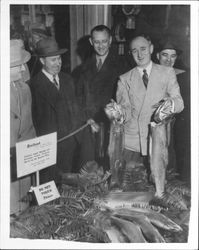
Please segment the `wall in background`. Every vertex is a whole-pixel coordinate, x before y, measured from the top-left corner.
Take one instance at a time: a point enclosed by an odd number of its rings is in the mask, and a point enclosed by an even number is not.
[[[164,34],[168,34],[174,37],[178,45],[183,51],[181,59],[185,67],[190,67],[190,9],[189,5],[103,5],[11,5],[10,11],[11,27],[11,36],[17,38],[18,33],[26,41],[30,24],[34,22],[41,22],[45,24],[57,41],[60,46],[68,48],[68,52],[63,57],[63,70],[69,72],[82,62],[91,52],[88,41],[88,36],[91,30],[95,25],[104,24],[110,27],[113,33],[113,45],[119,53],[128,56],[128,47],[127,43],[129,38],[140,32],[148,33],[151,36],[155,46],[157,45],[159,40]]]

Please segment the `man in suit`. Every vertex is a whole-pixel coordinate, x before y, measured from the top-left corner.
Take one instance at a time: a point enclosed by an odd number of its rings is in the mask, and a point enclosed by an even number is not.
[[[38,137],[39,136],[54,132],[56,131],[58,140],[67,135],[82,125],[84,121],[83,112],[81,112],[77,104],[74,92],[74,88],[72,78],[67,74],[61,72],[61,66],[62,64],[61,55],[66,52],[66,49],[60,49],[53,37],[40,40],[37,44],[37,54],[39,57],[42,65],[42,69],[31,81],[31,89],[33,101],[32,109],[33,111],[33,120]],[[94,160],[94,156],[92,147],[89,147],[89,143],[88,139],[90,135],[90,128],[87,128],[77,135],[71,137],[57,144],[57,168],[54,166],[41,171],[41,182],[46,182],[60,177],[62,173],[70,172],[73,170],[75,153],[79,146],[81,150],[80,160],[79,164],[81,165],[90,160]],[[84,143],[88,145],[83,145]]]
[[[190,176],[191,172],[190,167],[191,166],[190,153],[191,146],[190,143],[190,76],[189,69],[183,69],[176,67],[178,58],[182,53],[182,52],[176,44],[172,37],[165,37],[161,39],[157,54],[156,55],[160,64],[160,65],[164,65],[168,67],[173,67],[175,71],[177,79],[183,99],[185,108],[180,114],[176,115],[176,119],[173,128],[173,135],[176,160],[176,169],[181,179],[186,181],[190,183]]]
[[[93,55],[87,60],[83,63],[80,77],[76,84],[77,95],[82,105],[85,109],[86,113],[88,117],[92,117],[95,121],[101,124],[101,129],[105,128],[104,129],[104,136],[101,137],[101,139],[95,137],[95,146],[96,150],[101,148],[100,152],[96,153],[99,158],[103,159],[104,153],[106,153],[109,139],[109,134],[108,134],[110,123],[104,112],[104,108],[108,102],[109,103],[111,99],[115,97],[116,85],[119,75],[127,71],[129,68],[128,66],[122,58],[114,53],[111,49],[112,38],[110,30],[107,26],[103,25],[99,25],[94,27],[91,31],[91,35],[89,39],[90,43],[93,47],[94,51]],[[107,166],[108,164],[108,160],[105,164]]]
[[[148,152],[148,139],[149,125],[156,106],[162,100],[168,99],[172,100],[173,105],[169,108],[175,113],[179,113],[183,110],[184,106],[176,76],[174,69],[170,67],[161,66],[156,64],[151,61],[151,56],[153,52],[153,45],[149,37],[141,35],[132,39],[130,43],[130,51],[137,65],[137,66],[126,73],[120,76],[120,80],[118,81],[117,98],[117,102],[121,105],[125,121],[125,146],[124,157],[126,161],[136,161],[140,156],[147,156]]]
[[[31,93],[29,87],[24,80],[24,73],[26,69],[25,65],[29,60],[31,56],[29,52],[25,50],[23,45],[23,41],[19,39],[11,39],[10,42],[10,142],[11,164],[11,175],[10,198],[10,214],[18,213],[27,208],[28,204],[20,201],[26,195],[30,188],[31,184],[31,176],[27,176],[17,179],[16,172],[16,143],[36,137],[36,133],[33,124],[32,120],[31,103],[32,105]]]

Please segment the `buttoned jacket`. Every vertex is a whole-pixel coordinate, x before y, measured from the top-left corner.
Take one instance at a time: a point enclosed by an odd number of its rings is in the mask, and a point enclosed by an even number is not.
[[[67,135],[73,130],[77,128],[83,121],[83,115],[79,113],[79,111],[75,97],[74,88],[72,79],[69,75],[62,72],[59,73],[59,83],[60,87],[59,91],[56,87],[47,77],[41,70],[31,81],[31,88],[33,103],[32,107],[33,115],[33,120],[36,131],[38,136],[48,134],[56,131],[59,138]]]
[[[85,109],[88,118],[94,118],[98,122],[102,121],[106,121],[106,116],[104,112],[104,108],[106,104],[110,102],[110,99],[115,97],[116,91],[117,82],[120,75],[129,70],[129,67],[122,57],[114,54],[111,50],[105,59],[105,60],[99,72],[97,69],[96,62],[96,56],[95,54],[90,58],[82,65],[82,69],[80,77],[76,85],[76,92],[81,104]]]
[[[152,115],[155,110],[154,105],[160,101],[165,98],[171,98],[174,102],[174,112],[178,113],[182,111],[184,107],[183,100],[181,96],[179,86],[177,81],[175,72],[173,68],[163,66],[153,63],[151,72],[149,78],[147,89],[145,87],[141,75],[136,67],[121,76],[118,82],[117,97],[117,101],[122,107],[125,117],[125,147],[129,149],[137,152],[141,152],[142,155],[147,155],[148,149],[148,140],[149,126],[151,119]]]

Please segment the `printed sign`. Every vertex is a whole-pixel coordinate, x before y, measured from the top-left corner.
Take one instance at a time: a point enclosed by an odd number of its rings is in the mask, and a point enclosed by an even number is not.
[[[57,133],[55,132],[50,134],[38,137],[33,139],[20,142],[16,144],[17,164],[17,176],[18,178],[35,172],[50,166],[56,164],[57,148]]]
[[[34,187],[32,187],[33,192],[34,191],[38,204],[39,205],[41,205],[48,202],[58,198],[60,197],[60,195],[58,191],[54,181],[50,181],[50,182]]]

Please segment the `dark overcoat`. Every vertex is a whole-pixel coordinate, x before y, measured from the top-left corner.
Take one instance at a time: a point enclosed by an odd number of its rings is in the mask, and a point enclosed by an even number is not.
[[[40,136],[51,133],[57,131],[57,138],[59,139],[67,135],[83,124],[84,118],[78,107],[75,96],[73,82],[72,78],[68,75],[62,72],[59,73],[59,77],[60,89],[58,90],[53,84],[45,75],[43,72],[39,72],[31,81],[30,88],[31,86],[32,100],[32,108],[33,122],[36,130],[37,136]],[[72,159],[75,148],[77,142],[77,138],[73,136],[66,140],[62,142],[58,143],[57,154],[57,163],[58,169],[64,172],[70,172],[72,168]],[[41,172],[41,181],[44,182],[57,178],[56,173],[57,169],[54,167],[45,173],[44,174],[45,170],[43,170],[43,176]]]
[[[115,99],[115,95],[116,91],[118,77],[125,72],[129,70],[129,66],[122,57],[119,56],[110,51],[104,62],[100,71],[97,70],[96,61],[96,55],[94,54],[82,65],[81,74],[79,79],[76,84],[76,92],[79,99],[82,105],[85,109],[88,117],[94,118],[96,122],[106,121],[106,117],[104,111],[104,107],[109,103],[111,98]]]
[[[115,54],[114,51],[110,51],[106,58],[100,70],[97,70],[96,61],[96,55],[94,54],[82,65],[81,69],[81,73],[79,79],[75,84],[76,88],[76,93],[82,107],[84,107],[85,113],[88,118],[92,118],[98,123],[102,123],[102,127],[101,127],[104,132],[96,134],[95,147],[96,154],[96,158],[103,158],[103,155],[107,153],[107,149],[109,141],[109,136],[110,122],[107,117],[104,111],[105,106],[109,103],[112,98],[115,99],[116,88],[117,86],[117,81],[120,75],[129,70],[129,66],[127,62],[124,58]],[[106,162],[104,165],[108,166],[109,162]]]

